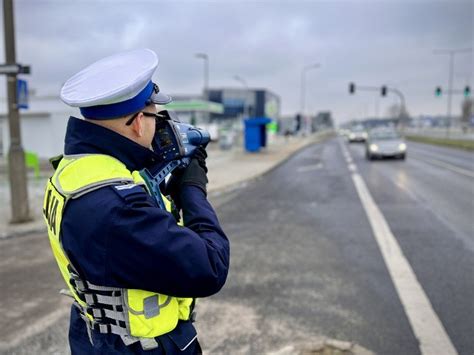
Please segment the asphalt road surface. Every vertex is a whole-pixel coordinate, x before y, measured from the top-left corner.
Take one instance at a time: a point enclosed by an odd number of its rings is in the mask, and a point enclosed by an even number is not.
[[[341,139],[334,139],[305,149],[271,172],[235,191],[212,197],[222,224],[231,240],[231,269],[227,284],[217,296],[199,301],[197,326],[204,349],[211,354],[259,354],[283,349],[290,344],[310,342],[325,337],[354,342],[379,354],[420,354],[420,342],[435,343],[440,338],[448,341],[440,345],[452,346],[461,354],[474,354],[474,229],[474,162],[472,153],[409,143],[407,161],[388,160],[370,162],[364,159],[363,145],[343,143]],[[66,353],[67,302],[61,303],[51,289],[62,287],[53,260],[39,249],[47,248],[44,237],[30,236],[0,242],[2,259],[14,252],[21,264],[3,261],[0,270],[3,292],[7,292],[1,303],[3,319],[2,329],[8,329],[0,338],[4,345],[16,338],[18,346],[8,354],[49,353]],[[381,251],[374,231],[385,223],[384,235],[393,236],[419,287],[415,290],[395,283],[393,265],[404,265],[399,259],[388,259]],[[441,327],[433,327],[433,335],[417,328],[418,317],[429,314]],[[361,201],[360,184],[366,186],[374,206],[368,206]],[[425,300],[429,306],[410,307],[411,300]],[[24,325],[31,337],[13,336]],[[36,292],[39,300],[36,305],[30,298]],[[355,185],[355,174],[360,176],[359,187]],[[31,314],[43,319],[40,325]],[[439,348],[440,355],[447,348]],[[23,323],[18,314],[24,314]],[[11,299],[12,292],[18,300]]]
[[[219,213],[222,223],[232,239],[232,267],[228,284],[216,300],[243,305],[255,316],[254,333],[222,342],[216,351],[229,352],[240,344],[248,344],[250,353],[259,353],[301,338],[309,339],[320,335],[356,342],[378,354],[419,354],[420,346],[381,253],[351,176],[351,172],[342,152],[340,144],[337,139],[306,149],[265,177],[241,191],[231,200],[220,206]],[[409,143],[407,161],[390,160],[369,162],[365,160],[363,144],[345,144],[352,160],[410,265],[448,339],[460,354],[472,354],[474,350],[473,324],[474,314],[474,247],[473,219],[474,215],[474,169],[472,153]],[[440,334],[428,334],[435,343]],[[440,348],[435,353],[443,354],[446,349]],[[419,315],[416,310],[410,316],[415,318]]]

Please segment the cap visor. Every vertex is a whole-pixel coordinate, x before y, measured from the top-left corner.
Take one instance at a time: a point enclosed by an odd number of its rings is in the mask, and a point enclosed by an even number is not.
[[[165,94],[161,92],[157,92],[159,93],[153,93],[151,97],[150,98],[151,101],[156,104],[163,105],[170,103],[172,100],[172,98],[168,95]]]

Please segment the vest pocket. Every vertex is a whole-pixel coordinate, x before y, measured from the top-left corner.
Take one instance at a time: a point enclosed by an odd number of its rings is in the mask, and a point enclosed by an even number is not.
[[[128,307],[128,314],[130,330],[131,335],[137,337],[144,337],[148,338],[160,336],[169,332],[175,328],[178,322],[179,312],[179,306],[176,298],[169,296],[142,290],[129,289],[126,296]]]

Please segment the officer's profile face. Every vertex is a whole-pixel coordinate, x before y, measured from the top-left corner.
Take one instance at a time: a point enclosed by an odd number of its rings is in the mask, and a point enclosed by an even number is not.
[[[156,124],[155,118],[141,114],[140,116],[141,130],[142,135],[140,144],[148,148],[152,149],[152,142],[155,134]],[[141,111],[156,114],[157,112],[156,106],[154,104],[150,104]]]

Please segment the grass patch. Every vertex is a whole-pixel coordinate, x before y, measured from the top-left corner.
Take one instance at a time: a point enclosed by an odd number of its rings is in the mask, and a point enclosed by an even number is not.
[[[460,149],[468,150],[473,151],[474,149],[474,140],[465,140],[453,139],[441,138],[421,136],[411,135],[407,135],[406,138],[408,140],[424,143],[450,147]]]

